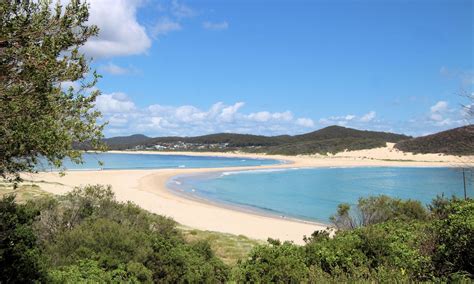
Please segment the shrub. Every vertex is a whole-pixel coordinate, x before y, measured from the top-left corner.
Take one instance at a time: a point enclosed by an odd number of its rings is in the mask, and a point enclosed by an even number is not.
[[[207,242],[198,242],[193,245],[189,245],[177,240],[163,238],[157,235],[153,241],[153,253],[148,259],[146,264],[153,272],[153,281],[158,282],[172,283],[181,282],[191,283],[214,282],[225,282],[229,275],[228,267],[220,260],[215,257]]]
[[[0,283],[18,283],[38,281],[44,281],[46,278],[45,268],[42,260],[41,251],[37,244],[37,240],[31,225],[37,212],[30,210],[24,205],[15,204],[15,195],[6,195],[0,201]]]
[[[402,200],[397,198],[393,198],[383,195],[374,197],[360,198],[356,208],[352,213],[351,210],[351,206],[345,203],[339,205],[337,213],[330,218],[331,220],[338,229],[352,229],[363,226],[366,226],[396,219],[401,220],[426,220],[428,217],[428,212],[419,201],[409,200]]]
[[[241,282],[264,283],[292,283],[303,282],[308,281],[309,271],[305,263],[305,258],[304,249],[291,243],[287,242],[279,244],[273,240],[272,245],[261,245],[254,248],[247,259],[239,263],[234,275],[236,281]]]
[[[458,200],[454,199],[448,204],[444,206],[444,214],[446,218],[433,221],[432,227],[435,237],[435,248],[433,258],[433,262],[436,268],[438,275],[458,274],[456,276],[465,275],[472,277],[474,273],[474,200],[470,199],[466,200]]]
[[[228,267],[216,257],[207,242],[186,243],[183,236],[176,228],[176,223],[170,219],[150,213],[129,202],[121,203],[116,201],[113,193],[109,187],[95,186],[89,186],[82,188],[78,188],[56,201],[43,199],[36,203],[28,204],[32,208],[43,208],[35,223],[35,230],[41,237],[41,243],[49,259],[50,275],[54,280],[60,282],[66,279],[75,279],[80,280],[89,275],[93,281],[102,282],[138,281],[173,282],[224,282],[228,279],[229,271]]]

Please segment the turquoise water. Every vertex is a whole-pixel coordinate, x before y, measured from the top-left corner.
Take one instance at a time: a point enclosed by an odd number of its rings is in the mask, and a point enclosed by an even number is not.
[[[169,182],[171,188],[182,193],[230,205],[236,205],[243,208],[285,216],[328,223],[330,215],[335,213],[338,204],[345,202],[355,204],[360,197],[383,194],[404,199],[416,199],[427,205],[437,194],[463,196],[463,189],[462,172],[456,169],[444,168],[409,168],[387,167],[366,167],[362,168],[327,168],[260,171],[233,172],[193,176],[185,176],[177,177]],[[469,196],[474,197],[472,184],[468,183]]]
[[[168,155],[146,154],[128,154],[106,153],[83,153],[84,164],[75,164],[68,160],[63,163],[67,170],[96,170],[101,168],[106,170],[109,169],[150,169],[173,168],[204,168],[225,167],[248,166],[254,166],[269,165],[281,163],[280,161],[268,159],[230,158],[224,157],[202,156]],[[43,163],[38,169],[43,170],[47,170],[51,167]],[[99,161],[103,162],[103,166],[99,165]]]

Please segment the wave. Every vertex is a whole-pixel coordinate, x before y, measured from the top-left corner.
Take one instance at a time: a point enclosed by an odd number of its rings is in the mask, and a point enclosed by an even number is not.
[[[263,173],[282,172],[294,170],[298,170],[303,168],[299,168],[295,167],[296,168],[286,168],[268,169],[264,169],[248,170],[236,171],[232,171],[222,172],[220,176],[226,176],[244,174],[254,174]]]

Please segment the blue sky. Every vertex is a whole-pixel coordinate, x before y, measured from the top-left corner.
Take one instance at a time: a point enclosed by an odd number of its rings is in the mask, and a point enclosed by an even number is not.
[[[91,23],[97,24],[102,32],[98,38],[91,39],[83,49],[87,55],[94,57],[93,66],[104,76],[98,85],[103,94],[96,104],[109,122],[105,136],[112,136],[142,133],[152,136],[177,135],[196,135],[220,132],[234,132],[271,135],[308,132],[333,124],[364,129],[399,132],[418,136],[468,124],[460,104],[465,103],[459,93],[473,93],[473,24],[473,2],[459,0],[341,1],[183,1],[91,0]]]

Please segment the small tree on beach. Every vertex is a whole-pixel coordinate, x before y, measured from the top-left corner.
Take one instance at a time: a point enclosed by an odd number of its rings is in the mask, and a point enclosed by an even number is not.
[[[77,0],[73,0],[64,7],[58,2],[53,6],[51,1],[4,0],[0,2],[0,177],[13,181],[20,181],[19,172],[33,171],[41,156],[56,167],[61,167],[63,159],[67,157],[76,162],[81,160],[81,154],[73,148],[73,143],[88,141],[99,147],[103,126],[96,123],[101,114],[93,109],[95,100],[99,93],[94,87],[99,77],[96,73],[90,74],[89,62],[79,50],[88,38],[98,33],[97,27],[86,25],[89,16],[88,5]],[[80,87],[64,90],[61,85],[65,82],[74,82]]]

